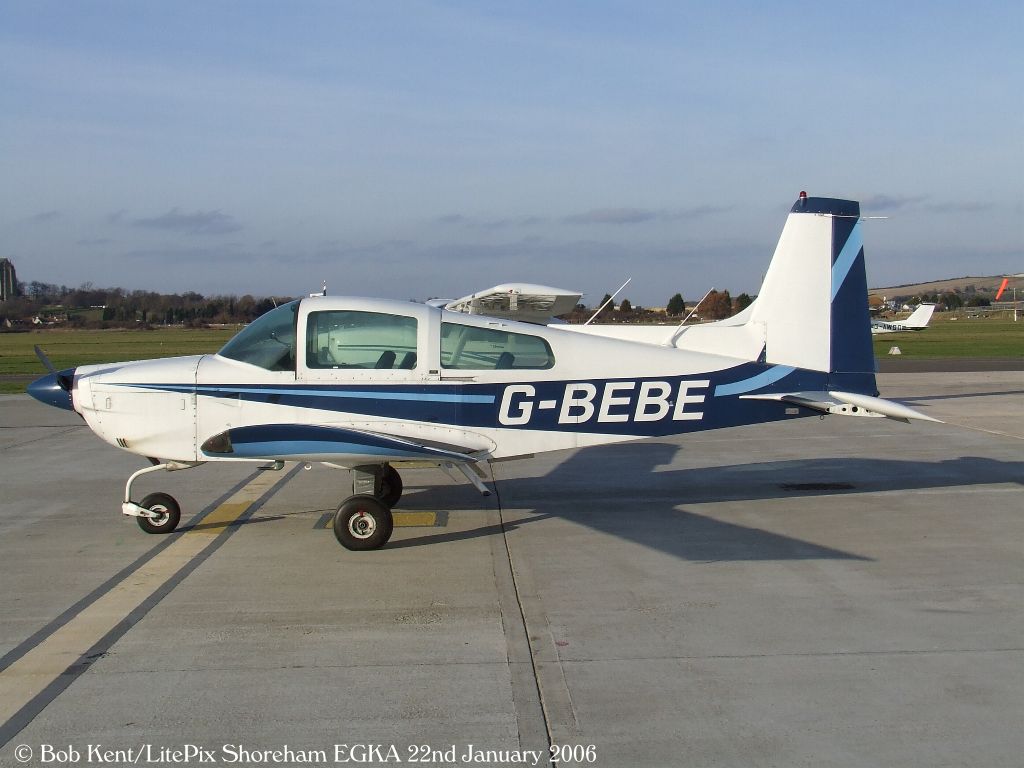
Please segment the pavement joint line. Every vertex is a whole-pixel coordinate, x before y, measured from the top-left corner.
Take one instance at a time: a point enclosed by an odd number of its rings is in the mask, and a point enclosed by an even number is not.
[[[0,672],[0,748],[16,735],[127,632],[230,537],[238,528],[238,523],[250,516],[301,470],[300,464],[285,474],[260,472],[251,477],[228,498],[204,516],[201,525],[192,525],[165,546],[156,548],[133,569],[121,571],[122,579],[112,584],[101,594]]]
[[[1016,435],[1009,433],[996,430],[991,430],[960,423],[945,421],[944,423],[948,425],[982,433],[1005,437],[1017,440],[1024,440],[1024,436]]]
[[[80,426],[73,426],[32,439],[19,442],[0,448],[0,450],[5,451],[44,441],[53,439],[84,428]]]
[[[658,656],[568,658],[561,660],[563,664],[609,663],[658,662],[666,661],[767,660],[785,658],[822,658],[847,657],[900,656],[987,654],[1024,653],[1024,647],[996,648],[911,649],[798,652],[778,653],[718,654]]]
[[[537,664],[529,637],[529,630],[515,575],[507,536],[508,531],[503,517],[500,486],[491,466],[491,480],[497,507],[496,516],[501,535],[490,537],[492,558],[499,611],[507,648],[506,662],[509,673],[520,747],[526,749],[542,748],[546,752],[554,743],[550,724],[538,675]]]

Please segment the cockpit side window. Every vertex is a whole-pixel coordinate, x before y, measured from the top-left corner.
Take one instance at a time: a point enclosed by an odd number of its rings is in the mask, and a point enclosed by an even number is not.
[[[548,369],[553,367],[555,360],[551,347],[546,340],[538,336],[445,322],[441,327],[441,366],[447,369],[480,370],[525,369]]]
[[[219,352],[221,356],[258,366],[271,371],[296,371],[296,326],[299,301],[296,300],[267,312],[234,336]]]
[[[417,320],[411,317],[381,313],[345,310],[311,312],[308,317],[306,335],[306,366],[315,369],[414,369],[417,365]]]

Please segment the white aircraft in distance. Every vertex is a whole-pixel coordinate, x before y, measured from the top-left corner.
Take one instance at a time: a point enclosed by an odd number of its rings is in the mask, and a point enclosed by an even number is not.
[[[932,303],[921,303],[910,316],[903,320],[897,321],[891,321],[871,320],[871,334],[877,334],[890,333],[908,331],[922,331],[928,326],[936,305]]]
[[[391,509],[401,496],[402,482],[396,468],[430,465],[459,470],[481,493],[488,494],[480,463],[560,450],[826,414],[937,421],[877,395],[858,202],[801,195],[790,212],[757,300],[739,315],[716,323],[679,327],[537,325],[423,304],[379,299],[314,296],[279,306],[244,328],[216,354],[85,366],[57,372],[40,352],[51,373],[30,385],[29,393],[43,402],[77,411],[102,439],[152,462],[128,478],[122,510],[149,533],[172,532],[180,520],[179,504],[163,492],[132,501],[132,482],[147,471],[187,469],[206,462],[270,461],[276,470],[289,460],[352,470],[353,495],[340,502],[332,526],[341,545],[353,550],[383,547],[392,533]]]

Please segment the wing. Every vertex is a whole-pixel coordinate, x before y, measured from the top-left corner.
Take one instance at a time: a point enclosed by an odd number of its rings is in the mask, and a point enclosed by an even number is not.
[[[514,320],[544,325],[550,324],[556,317],[572,311],[583,295],[579,292],[539,285],[520,283],[510,283],[496,286],[444,304],[446,310]]]
[[[423,440],[415,440],[372,431],[343,427],[303,424],[268,424],[233,427],[210,438],[201,445],[201,452],[209,458],[258,459],[297,461],[332,462],[351,467],[369,464],[404,461],[422,461],[437,463],[472,464],[486,457],[486,452],[462,446]]]

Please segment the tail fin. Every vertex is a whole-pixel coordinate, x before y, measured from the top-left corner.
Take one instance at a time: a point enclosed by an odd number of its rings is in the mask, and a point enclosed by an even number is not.
[[[910,329],[925,329],[929,323],[935,308],[935,304],[921,304],[915,310],[906,320],[902,321],[901,324]]]
[[[874,380],[875,363],[871,339],[859,202],[827,198],[809,198],[802,192],[800,199],[793,205],[759,294],[750,311],[749,322],[763,324],[765,331],[765,362],[830,373],[829,387],[864,392],[876,392]]]

